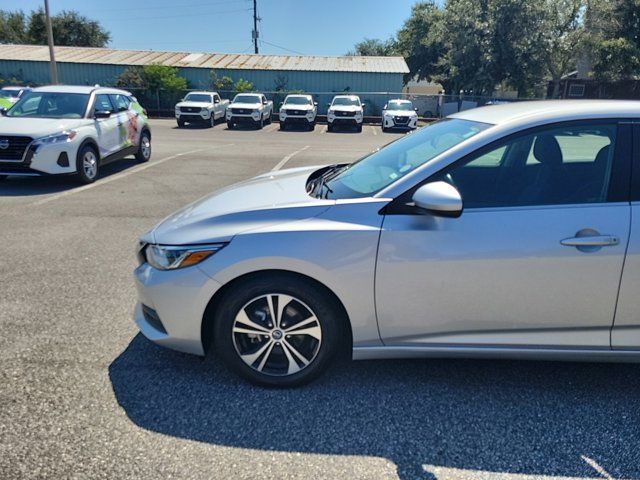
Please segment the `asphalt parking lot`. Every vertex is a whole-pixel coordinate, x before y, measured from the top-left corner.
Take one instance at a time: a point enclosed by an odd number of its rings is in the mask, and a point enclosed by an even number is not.
[[[130,160],[109,165],[95,184],[81,187],[70,178],[13,178],[0,184],[0,478],[111,479],[129,478],[226,479],[280,478],[319,479],[437,479],[640,478],[640,365],[618,364],[441,360],[340,363],[313,385],[293,390],[270,390],[248,385],[225,370],[214,357],[204,359],[161,349],[140,336],[130,317],[136,298],[131,273],[135,265],[134,249],[138,236],[175,210],[213,190],[273,169],[351,161],[401,135],[381,132],[379,126],[365,126],[363,132],[327,133],[323,124],[314,132],[278,131],[275,123],[261,131],[197,128],[177,129],[173,120],[153,120],[153,158],[142,166]]]

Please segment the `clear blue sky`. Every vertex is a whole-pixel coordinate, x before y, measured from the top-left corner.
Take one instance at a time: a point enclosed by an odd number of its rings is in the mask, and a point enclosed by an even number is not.
[[[83,0],[48,0],[53,13],[73,9],[88,17],[99,21],[112,35],[111,47],[125,49],[151,49],[155,50],[253,53],[251,37],[252,21],[252,0]],[[397,31],[408,17],[415,0],[258,0],[258,14],[262,19],[259,25],[261,40],[286,48],[286,50],[262,42],[259,53],[278,54],[292,54],[292,51],[310,55],[342,55],[352,48],[355,43],[366,37],[386,39]],[[19,8],[27,12],[44,4],[42,0],[0,0],[0,9],[11,10]]]

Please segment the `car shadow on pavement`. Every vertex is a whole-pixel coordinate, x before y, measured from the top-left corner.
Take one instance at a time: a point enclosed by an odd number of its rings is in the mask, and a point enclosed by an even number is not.
[[[253,449],[336,455],[362,455],[386,458],[395,463],[399,479],[437,479],[426,465],[482,472],[504,473],[595,478],[601,478],[593,464],[615,478],[640,478],[640,365],[469,360],[434,360],[346,362],[336,365],[321,380],[304,387],[289,390],[267,389],[249,385],[228,372],[214,356],[205,359],[173,352],[154,345],[139,334],[109,367],[109,376],[118,402],[135,425],[168,435],[218,445]]]
[[[52,175],[50,176],[37,176],[33,177],[25,176],[20,176],[10,177],[4,180],[0,181],[0,197],[25,197],[57,193],[84,186],[74,175]],[[98,182],[108,177],[139,165],[141,164],[134,158],[125,158],[101,167]]]

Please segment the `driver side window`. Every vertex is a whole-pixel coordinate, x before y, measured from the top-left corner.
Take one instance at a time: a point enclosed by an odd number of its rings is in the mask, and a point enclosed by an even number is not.
[[[452,184],[459,190],[466,208],[501,207],[540,205],[597,203],[606,202],[613,162],[617,125],[612,124],[555,127],[511,139],[491,149],[446,169],[429,181],[441,180]]]

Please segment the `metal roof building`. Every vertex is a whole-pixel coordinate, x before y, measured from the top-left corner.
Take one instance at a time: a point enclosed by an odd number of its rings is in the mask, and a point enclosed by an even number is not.
[[[354,92],[400,92],[403,85],[403,77],[409,70],[403,57],[313,56],[228,54],[181,52],[120,50],[101,48],[55,47],[60,82],[68,84],[113,84],[120,73],[129,66],[159,64],[177,67],[181,76],[186,78],[191,88],[204,88],[208,86],[212,69],[220,77],[227,75],[235,81],[242,78],[253,83],[257,89],[265,91],[275,90],[276,82],[286,78],[286,88],[320,92],[334,92],[348,90]],[[43,84],[49,83],[49,55],[47,46],[31,45],[0,45],[0,76],[7,77],[15,76],[22,81]]]

